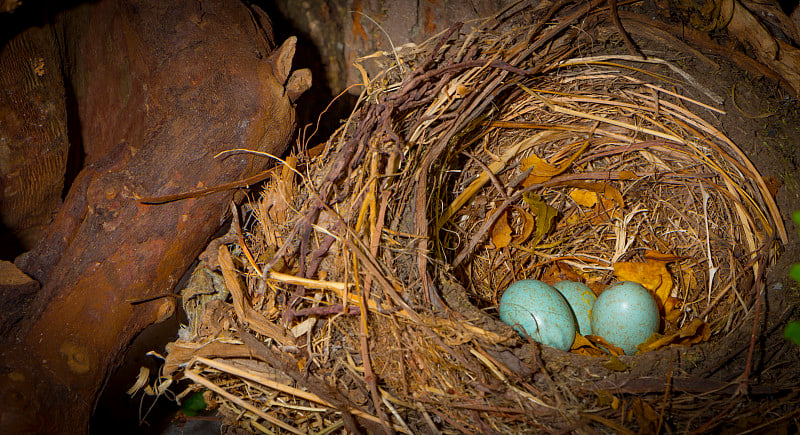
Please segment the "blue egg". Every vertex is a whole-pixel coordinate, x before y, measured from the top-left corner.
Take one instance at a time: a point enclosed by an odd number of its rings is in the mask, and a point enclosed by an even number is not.
[[[578,329],[581,335],[592,335],[591,318],[592,311],[596,298],[594,292],[586,285],[580,282],[568,281],[559,281],[552,286],[563,295],[573,312],[578,325]]]
[[[572,312],[566,299],[556,290],[542,281],[534,280],[520,280],[511,284],[501,298],[499,306],[500,319],[523,335],[522,330],[534,340],[543,344],[562,350],[569,350],[575,338],[576,325]]]
[[[611,286],[606,289],[598,296],[593,308],[591,323],[594,334],[602,337],[610,343],[623,349],[626,354],[634,354],[637,350],[637,346],[647,340],[653,333],[657,332],[659,324],[659,316],[656,301],[649,291],[639,284],[631,281],[624,281]]]

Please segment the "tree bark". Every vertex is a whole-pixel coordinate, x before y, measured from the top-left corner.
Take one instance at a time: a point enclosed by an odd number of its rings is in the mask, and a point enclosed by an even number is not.
[[[243,153],[217,159],[221,151],[242,148],[283,153],[295,128],[292,99],[304,90],[302,82],[288,76],[295,40],[289,40],[275,51],[267,17],[235,0],[165,2],[156,0],[107,0],[82,6],[57,18],[57,26],[63,33],[69,68],[69,85],[74,89],[86,166],[79,173],[47,234],[33,251],[18,259],[17,265],[43,285],[0,351],[0,433],[70,433],[86,431],[94,404],[105,379],[117,365],[128,342],[146,326],[169,317],[174,311],[173,287],[218,228],[234,195],[231,191],[159,205],[142,204],[135,198],[173,194],[234,181],[256,173],[268,162]]]

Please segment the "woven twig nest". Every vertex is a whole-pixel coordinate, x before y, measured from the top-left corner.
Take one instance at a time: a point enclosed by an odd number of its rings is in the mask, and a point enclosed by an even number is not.
[[[306,153],[283,164],[252,209],[256,222],[242,239],[231,238],[210,247],[206,265],[221,267],[230,294],[202,295],[195,285],[183,298],[193,324],[170,349],[164,374],[181,373],[194,382],[190,389],[211,388],[223,413],[252,429],[270,426],[298,432],[387,427],[399,432],[525,432],[593,425],[597,428],[655,430],[668,400],[703,401],[704,417],[675,427],[682,431],[703,426],[718,410],[713,393],[700,398],[669,389],[673,370],[681,370],[685,383],[693,348],[752,326],[765,271],[785,233],[775,203],[759,173],[734,143],[695,112],[712,117],[719,110],[681,95],[678,88],[699,89],[669,64],[625,58],[579,58],[573,54],[577,31],[565,30],[571,19],[586,12],[581,7],[549,25],[550,13],[525,11],[487,23],[464,35],[458,26],[428,43],[387,54],[384,73],[369,80],[355,111],[315,158]],[[497,319],[497,301],[512,281],[525,278],[581,280],[597,291],[632,273],[661,298],[662,332],[641,355],[615,357],[614,350],[588,342],[567,354],[526,340]],[[729,391],[731,386],[704,379],[694,392]],[[659,352],[663,355],[637,367],[636,360]],[[244,273],[246,289],[236,273]]]

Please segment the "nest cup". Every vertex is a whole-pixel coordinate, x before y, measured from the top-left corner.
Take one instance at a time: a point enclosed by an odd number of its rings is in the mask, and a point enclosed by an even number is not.
[[[574,54],[580,32],[563,24],[541,9],[521,8],[466,30],[457,25],[426,43],[384,53],[382,71],[368,80],[354,112],[321,150],[307,150],[282,165],[252,208],[257,221],[230,259],[223,244],[220,264],[234,303],[195,304],[192,332],[174,346],[167,364],[196,378],[203,370],[229,393],[222,401],[234,420],[243,399],[254,397],[263,367],[249,362],[249,376],[199,358],[205,345],[225,339],[251,348],[246,354],[291,378],[276,381],[313,394],[299,396],[289,388],[275,392],[287,406],[272,406],[257,417],[302,425],[302,431],[319,431],[352,418],[372,429],[383,425],[408,433],[442,430],[519,432],[565,428],[600,394],[639,376],[664,376],[670,368],[660,363],[630,371],[605,366],[606,359],[553,351],[524,339],[498,319],[496,307],[504,289],[516,279],[580,280],[598,292],[621,277],[639,276],[659,300],[663,335],[652,352],[675,352],[703,341],[716,341],[743,328],[752,317],[767,265],[786,236],[776,205],[760,175],[739,148],[706,120],[721,112],[710,104],[683,95],[684,91],[704,96],[708,92],[686,81],[687,74],[668,64],[625,57],[579,57]],[[611,351],[601,343],[588,341],[576,353],[608,356]],[[556,374],[556,364],[583,368]],[[309,419],[310,405],[329,409]],[[640,398],[635,404],[644,415],[649,402]],[[235,345],[226,351],[230,359],[242,353]],[[238,283],[237,270],[246,276],[246,290]],[[718,406],[709,395],[708,413]],[[605,406],[609,418],[617,408]]]
[[[451,264],[472,301],[481,309],[496,307],[503,290],[518,279],[541,279],[551,283],[566,279],[586,282],[598,293],[615,280],[639,281],[655,295],[662,315],[661,333],[670,334],[701,318],[708,327],[695,342],[729,332],[741,323],[755,302],[754,286],[773,257],[777,234],[774,226],[775,206],[760,175],[732,142],[688,108],[712,114],[715,110],[636,77],[629,63],[608,64],[611,58],[584,58],[559,62],[540,77],[521,81],[494,105],[493,109],[455,149],[443,172],[440,184],[432,186],[439,204],[450,204],[433,215],[437,253],[442,264]]]

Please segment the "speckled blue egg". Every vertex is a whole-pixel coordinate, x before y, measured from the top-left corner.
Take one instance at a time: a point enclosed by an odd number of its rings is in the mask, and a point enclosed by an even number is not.
[[[657,332],[659,321],[658,309],[654,298],[647,289],[637,283],[629,281],[625,281],[613,285],[604,290],[597,298],[592,313],[591,323],[594,334],[602,337],[610,343],[623,349],[625,353],[630,355],[636,353],[638,345],[646,341],[653,333]]]
[[[575,316],[580,334],[583,335],[592,335],[591,318],[592,311],[596,298],[594,292],[586,285],[580,282],[565,280],[556,283],[552,286],[562,294],[570,306]]]
[[[566,299],[556,290],[542,281],[534,280],[520,280],[511,284],[501,298],[499,306],[499,314],[501,320],[522,334],[523,329],[534,341],[562,350],[569,350],[575,338],[576,325],[572,312]]]

